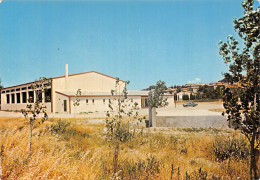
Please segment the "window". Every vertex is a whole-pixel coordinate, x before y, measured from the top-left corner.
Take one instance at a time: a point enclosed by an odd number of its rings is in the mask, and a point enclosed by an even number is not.
[[[20,91],[20,88],[17,88],[16,91]]]
[[[2,94],[6,93],[4,92],[6,91],[2,91]]]
[[[6,96],[6,103],[9,104],[10,102],[10,95],[8,93]]]
[[[94,99],[92,99],[92,103],[94,103]]]
[[[27,103],[27,93],[26,92],[22,92],[22,103]]]
[[[32,85],[28,87],[28,89],[32,89]]]
[[[29,93],[29,97],[28,101],[29,103],[33,103],[34,101],[34,92],[32,91],[27,92]]]
[[[6,90],[6,93],[10,92],[10,90]]]
[[[19,103],[20,103],[20,93],[16,93],[16,102]]]
[[[41,90],[37,90],[36,93],[36,99],[40,102],[42,102],[42,91]]]
[[[103,103],[105,103],[105,99],[103,99]]]
[[[45,102],[51,102],[51,89],[47,89],[46,91],[45,89]]]
[[[15,101],[15,94],[11,94],[11,101],[14,105]]]
[[[142,108],[147,107],[148,107],[148,98],[146,97],[141,97],[141,106]]]
[[[86,99],[86,103],[88,104],[88,99]]]
[[[21,88],[21,90],[26,90],[27,88],[28,87],[25,87]]]
[[[14,92],[16,90],[12,89],[11,92]]]

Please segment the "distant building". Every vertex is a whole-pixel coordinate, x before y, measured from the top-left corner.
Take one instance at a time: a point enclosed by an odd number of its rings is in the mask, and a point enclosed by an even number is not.
[[[95,111],[104,112],[109,110],[108,105],[109,102],[112,98],[111,94],[111,90],[115,88],[116,78],[98,72],[92,71],[68,75],[68,67],[66,64],[65,72],[64,76],[55,77],[51,78],[51,85],[47,87],[47,91],[43,92],[41,96],[41,101],[47,108],[47,112],[58,113],[67,113],[69,114],[87,112],[97,112]],[[4,88],[1,91],[1,110],[18,110],[25,109],[28,103],[28,99],[32,99],[35,103],[36,95],[35,90],[31,89],[32,82]],[[149,91],[128,91],[128,97],[131,103],[138,103],[139,108],[147,108],[148,104],[147,100]],[[72,102],[76,100],[76,94],[78,89],[81,89],[82,94],[77,97],[80,99],[80,104],[78,107],[74,107]],[[170,94],[164,94],[168,98],[169,106],[174,106],[174,96]],[[120,88],[118,91],[122,91],[125,85],[125,81],[119,80]]]

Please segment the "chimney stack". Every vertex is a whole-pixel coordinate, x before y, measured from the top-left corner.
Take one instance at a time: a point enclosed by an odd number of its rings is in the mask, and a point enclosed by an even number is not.
[[[65,64],[65,77],[68,78],[68,64]]]

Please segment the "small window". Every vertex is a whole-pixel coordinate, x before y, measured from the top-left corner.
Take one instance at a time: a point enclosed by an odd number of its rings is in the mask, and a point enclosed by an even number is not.
[[[29,86],[28,89],[32,89],[32,86]]]
[[[105,103],[105,99],[103,99],[103,103]]]
[[[88,99],[86,99],[86,103],[88,104]]]
[[[27,93],[26,92],[22,92],[22,103],[26,103],[27,101]]]
[[[94,103],[94,99],[92,99],[92,103]]]
[[[28,101],[29,103],[33,103],[34,101],[34,92],[33,91],[29,91],[28,95],[29,93],[29,97]]]
[[[6,90],[6,93],[10,92],[10,90]]]
[[[17,88],[16,91],[20,91],[20,88]]]
[[[6,93],[4,92],[6,91],[2,91],[2,94]]]
[[[13,105],[15,102],[15,94],[11,94],[11,101]]]
[[[26,90],[27,88],[28,87],[25,87],[21,88],[21,90]]]
[[[20,93],[16,93],[16,102],[19,103],[20,103]]]
[[[51,89],[47,89],[46,91],[45,89],[45,102],[51,102]]]
[[[12,89],[11,92],[14,92],[15,90],[16,89]]]
[[[8,105],[10,102],[10,95],[8,93],[6,96],[6,101]]]

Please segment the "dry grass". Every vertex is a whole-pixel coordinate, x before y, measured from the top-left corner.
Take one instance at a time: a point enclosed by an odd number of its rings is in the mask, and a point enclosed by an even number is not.
[[[1,138],[0,145],[3,145],[4,151],[2,158],[3,174],[3,178],[14,179],[109,179],[112,175],[112,165],[113,149],[106,140],[105,128],[105,124],[89,124],[79,123],[82,119],[63,119],[63,122],[69,123],[64,132],[58,131],[54,132],[53,127],[58,124],[58,119],[51,119],[38,126],[33,130],[32,151],[31,157],[29,154],[29,131],[28,122],[21,118],[0,118],[0,134]],[[175,129],[169,128],[159,129],[143,129],[139,128],[134,131],[133,137],[120,146],[119,159],[119,171],[118,176],[127,179],[170,179],[171,175],[171,165],[175,166],[172,175],[173,179],[186,179],[186,173],[191,176],[191,179],[200,179],[204,171],[207,173],[207,180],[216,177],[224,179],[248,178],[248,160],[239,160],[231,158],[222,162],[216,161],[212,148],[213,143],[217,137],[225,138],[231,136],[240,140],[244,138],[237,132],[212,129],[194,129],[190,128],[182,129]],[[198,173],[201,167],[202,172]]]

